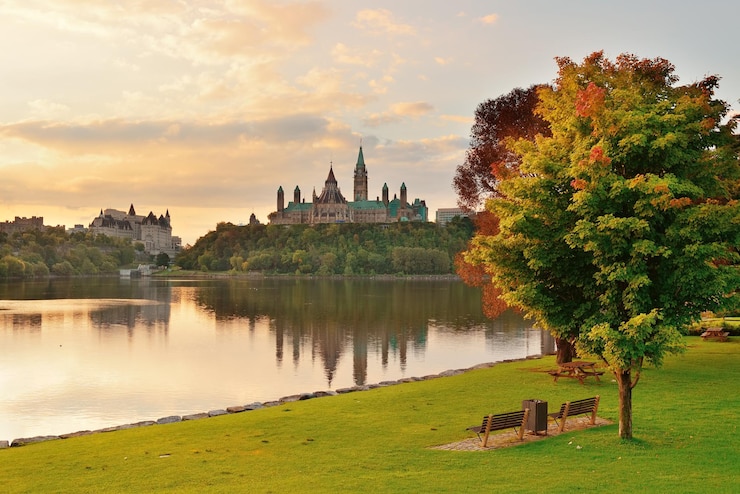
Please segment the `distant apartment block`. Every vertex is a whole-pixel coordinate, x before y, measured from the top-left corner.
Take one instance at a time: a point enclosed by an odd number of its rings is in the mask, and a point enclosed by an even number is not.
[[[436,222],[439,226],[443,226],[450,221],[455,217],[469,217],[472,215],[461,208],[441,208],[436,210]]]
[[[94,234],[104,234],[110,237],[127,238],[134,242],[142,242],[145,252],[152,255],[156,255],[160,253],[165,253],[172,257],[181,250],[182,242],[180,237],[172,235],[172,230],[169,211],[163,216],[156,217],[151,211],[146,217],[136,213],[132,203],[128,212],[112,209],[101,210],[99,215],[89,224],[89,231]]]

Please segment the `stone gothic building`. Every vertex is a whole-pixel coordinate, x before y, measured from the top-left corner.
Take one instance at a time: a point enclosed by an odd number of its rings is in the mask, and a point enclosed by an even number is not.
[[[357,161],[354,171],[354,193],[352,201],[348,201],[342,194],[335,177],[332,164],[320,196],[313,191],[312,202],[308,203],[302,200],[300,188],[296,185],[292,200],[285,206],[284,190],[281,185],[277,192],[277,210],[268,216],[269,224],[308,224],[331,223],[387,223],[403,221],[428,221],[428,211],[424,200],[416,199],[410,204],[407,199],[407,189],[404,182],[400,188],[400,197],[389,198],[389,190],[387,184],[383,184],[382,195],[373,200],[368,199],[368,173],[365,165],[362,147],[360,147]]]
[[[151,211],[147,216],[137,215],[132,203],[128,212],[112,209],[101,210],[99,216],[93,219],[89,226],[89,231],[95,234],[104,234],[110,237],[130,238],[132,242],[143,242],[145,252],[154,255],[161,253],[166,253],[172,258],[181,248],[181,237],[172,236],[172,230],[169,211],[163,216],[156,217]]]

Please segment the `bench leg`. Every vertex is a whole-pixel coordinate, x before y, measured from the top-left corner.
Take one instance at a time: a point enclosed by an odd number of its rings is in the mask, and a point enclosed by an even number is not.
[[[487,445],[488,438],[489,438],[493,415],[489,415],[488,418],[487,424],[484,432],[484,436],[482,441],[480,446],[484,448],[488,446]]]
[[[595,426],[595,424],[597,413],[600,397],[600,395],[596,395],[590,424]]]
[[[565,408],[564,412],[561,418],[561,420],[559,426],[559,431],[561,434],[564,430],[568,415],[570,404],[570,402],[567,402]]]
[[[519,429],[518,435],[519,441],[523,440],[523,436],[525,427],[527,422],[530,410],[531,409],[525,409],[524,412],[523,419]]]

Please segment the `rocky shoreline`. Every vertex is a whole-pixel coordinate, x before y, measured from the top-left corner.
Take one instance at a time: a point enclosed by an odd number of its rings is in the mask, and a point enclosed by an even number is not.
[[[5,449],[11,447],[18,447],[41,442],[65,439],[93,434],[110,432],[148,426],[167,424],[185,421],[203,419],[211,417],[257,410],[264,408],[278,406],[293,402],[317,398],[362,391],[400,384],[454,376],[473,370],[492,367],[498,363],[506,363],[543,358],[542,355],[534,355],[519,359],[507,359],[497,362],[482,363],[466,369],[449,370],[436,374],[419,377],[408,377],[393,381],[384,381],[374,384],[341,388],[334,391],[319,391],[286,396],[274,401],[259,402],[243,405],[230,406],[226,408],[180,416],[174,415],[163,417],[156,420],[150,420],[93,430],[85,430],[59,435],[47,435],[13,439],[12,441],[0,440],[0,449]]]

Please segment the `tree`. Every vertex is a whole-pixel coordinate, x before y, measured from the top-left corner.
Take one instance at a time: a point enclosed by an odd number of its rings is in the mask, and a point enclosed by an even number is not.
[[[168,254],[164,252],[160,252],[156,257],[156,265],[159,267],[168,267],[170,262],[170,258]]]
[[[538,101],[537,90],[545,86],[533,85],[526,89],[516,88],[506,94],[479,104],[475,112],[475,122],[471,130],[471,140],[464,164],[458,165],[453,182],[453,186],[458,196],[458,202],[461,207],[473,211],[479,210],[487,198],[497,195],[499,181],[513,173],[518,174],[520,156],[506,145],[508,139],[524,139],[533,140],[538,135],[550,135],[548,123],[534,111]]]
[[[521,155],[521,174],[500,181],[499,194],[488,202],[487,208],[501,220],[497,235],[476,235],[466,260],[482,265],[508,305],[520,307],[556,336],[574,335],[579,353],[600,358],[614,374],[619,387],[619,437],[632,438],[632,391],[645,364],[660,366],[665,355],[683,350],[682,331],[705,311],[716,311],[738,306],[740,226],[740,171],[733,120],[727,120],[729,105],[712,97],[719,78],[712,76],[693,84],[678,86],[672,63],[660,58],[650,60],[622,54],[612,63],[598,51],[577,64],[566,58],[557,59],[559,74],[554,88],[541,88],[538,112],[549,123],[552,136],[519,141],[511,148]]]
[[[495,99],[485,101],[478,106],[475,113],[475,123],[471,130],[471,143],[464,163],[457,168],[453,184],[461,207],[471,210],[478,210],[485,200],[499,195],[499,185],[501,181],[519,175],[521,158],[507,143],[513,140],[522,139],[533,141],[538,135],[551,136],[549,123],[535,111],[539,101],[538,90],[549,86],[533,85],[526,89],[517,88]],[[501,297],[501,291],[489,283],[489,274],[482,265],[472,266],[467,263],[463,253],[455,257],[455,270],[466,284],[481,287],[481,295],[484,314],[492,319],[501,315],[508,307]],[[499,218],[484,209],[475,216],[476,231],[482,235],[494,235],[498,233]],[[575,354],[573,343],[573,334],[557,334],[557,363],[570,362]]]

